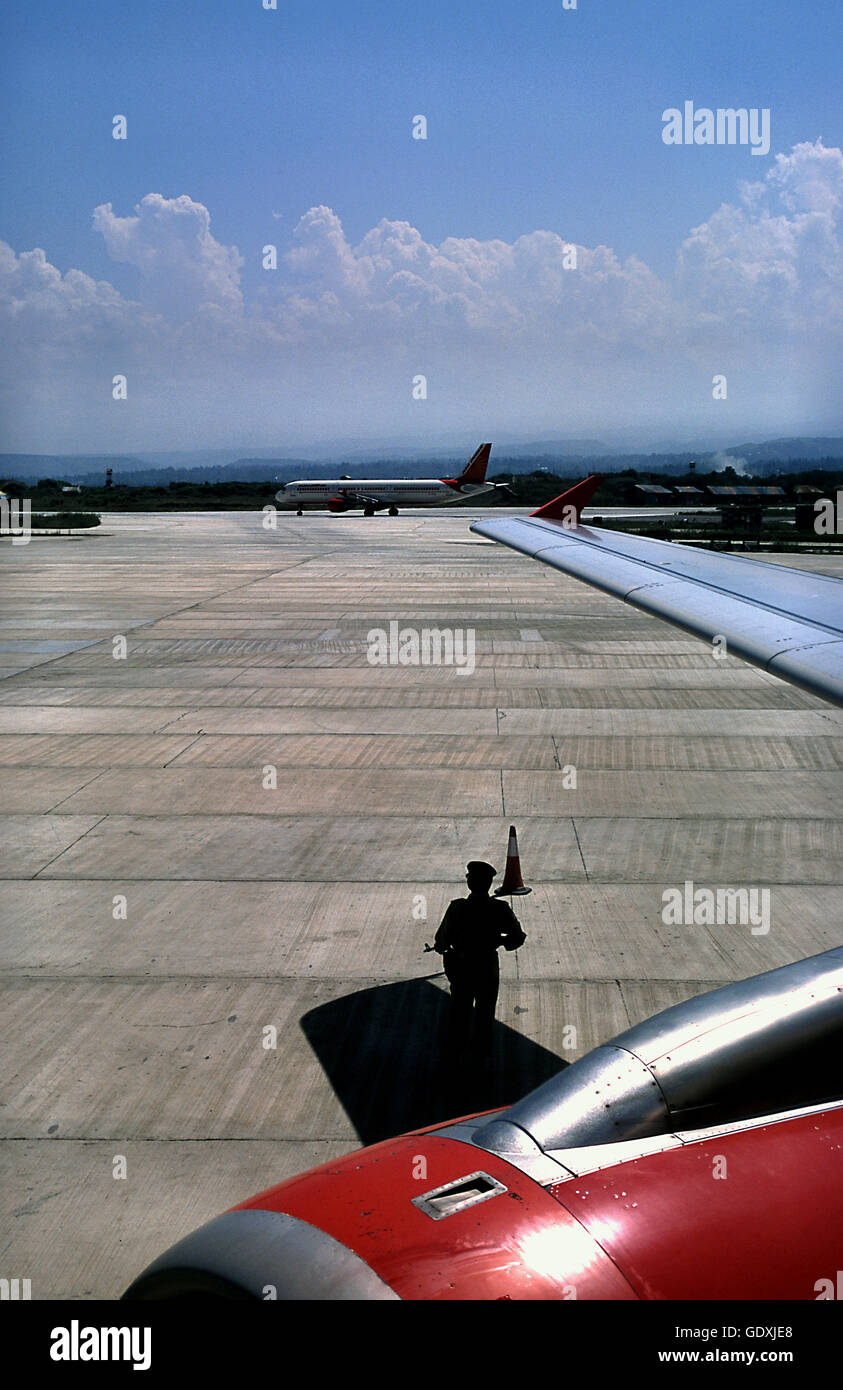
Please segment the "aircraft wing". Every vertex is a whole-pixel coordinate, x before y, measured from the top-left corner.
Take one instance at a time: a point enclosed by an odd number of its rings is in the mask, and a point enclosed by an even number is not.
[[[579,514],[601,479],[586,480],[528,517],[480,520],[472,524],[471,530],[560,570],[702,638],[726,638],[727,650],[837,705],[843,707],[843,580],[739,556],[698,550],[676,543],[629,535],[583,524]]]

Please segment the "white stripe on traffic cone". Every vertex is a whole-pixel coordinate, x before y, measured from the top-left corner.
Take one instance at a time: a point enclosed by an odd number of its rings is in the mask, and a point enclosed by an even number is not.
[[[531,888],[525,886],[522,879],[516,831],[513,824],[509,830],[509,838],[505,873],[503,883],[495,892],[494,896],[513,895],[525,895],[531,892]]]

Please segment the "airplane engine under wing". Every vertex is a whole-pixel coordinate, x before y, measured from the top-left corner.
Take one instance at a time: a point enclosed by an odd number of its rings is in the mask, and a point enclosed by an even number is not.
[[[619,1142],[705,1126],[718,1125],[843,1097],[843,1069],[836,1063],[843,1045],[843,946],[687,1000],[622,1033],[540,1087],[474,1135],[474,1142],[500,1153],[525,1153]]]
[[[735,555],[700,551],[684,545],[590,526],[579,521],[581,509],[596,486],[589,478],[530,516],[475,521],[470,529],[626,601],[633,606],[703,638],[725,637],[729,651],[835,704],[843,706],[843,580]]]
[[[838,1268],[843,1221],[843,1083],[839,1063],[843,1033],[843,947],[673,1006],[584,1057],[510,1109],[442,1124],[355,1152],[263,1192],[190,1234],[152,1264],[122,1297],[166,1300],[187,1296],[297,1300],[815,1299],[817,1282]],[[716,1182],[715,1164],[727,1165],[728,1181]]]

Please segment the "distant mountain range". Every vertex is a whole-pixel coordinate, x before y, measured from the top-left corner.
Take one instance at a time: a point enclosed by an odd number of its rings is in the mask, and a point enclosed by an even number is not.
[[[246,457],[232,457],[232,451],[216,450],[140,455],[64,455],[0,454],[0,480],[36,481],[43,478],[102,487],[108,466],[113,470],[113,483],[134,486],[166,486],[170,483],[285,481],[302,476],[334,476],[347,471],[353,476],[386,477],[398,472],[410,476],[442,476],[458,471],[469,455],[432,448],[423,452],[401,447],[392,450],[361,452],[339,449],[326,460],[320,447],[306,457],[262,449]],[[598,440],[547,439],[496,444],[489,474],[530,472],[543,467],[554,472],[639,470],[661,472],[684,471],[692,457],[702,472],[733,467],[736,472],[770,473],[793,461],[814,467],[840,469],[843,459],[843,437],[811,437],[807,436],[744,443],[714,450],[674,445],[641,452],[621,452]]]
[[[744,458],[748,464],[760,459],[772,461],[787,462],[795,458],[811,460],[830,457],[840,459],[843,455],[843,437],[818,438],[812,437],[779,438],[778,439],[756,443],[747,443],[731,447],[725,452]]]

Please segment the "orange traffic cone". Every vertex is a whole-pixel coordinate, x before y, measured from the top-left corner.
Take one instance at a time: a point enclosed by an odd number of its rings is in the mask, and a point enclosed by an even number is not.
[[[503,883],[495,892],[494,896],[511,895],[525,895],[531,892],[531,888],[524,885],[521,874],[519,854],[515,826],[510,826],[505,874]]]

